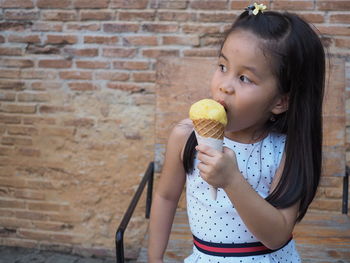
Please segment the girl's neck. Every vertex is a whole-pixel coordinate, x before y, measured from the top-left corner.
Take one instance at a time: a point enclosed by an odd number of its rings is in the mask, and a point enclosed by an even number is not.
[[[261,132],[255,132],[251,133],[244,131],[238,131],[236,132],[225,132],[225,137],[229,139],[240,143],[249,144],[255,143],[260,141],[267,137],[268,133],[267,131]]]

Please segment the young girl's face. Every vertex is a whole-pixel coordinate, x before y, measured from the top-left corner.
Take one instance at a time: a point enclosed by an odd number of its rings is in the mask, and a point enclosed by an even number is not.
[[[211,90],[213,99],[223,104],[227,112],[228,122],[226,130],[226,136],[233,139],[244,142],[250,142],[257,132],[262,131],[263,126],[275,111],[274,110],[275,105],[278,104],[280,98],[277,87],[277,81],[271,70],[271,64],[268,58],[261,49],[261,40],[249,31],[240,30],[234,32],[229,35],[224,44],[219,57],[218,65],[211,82]]]

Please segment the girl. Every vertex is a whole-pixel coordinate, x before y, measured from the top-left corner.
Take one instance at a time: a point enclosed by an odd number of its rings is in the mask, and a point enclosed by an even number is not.
[[[227,33],[220,50],[217,69],[212,79],[211,88],[212,98],[222,104],[226,109],[228,118],[224,141],[224,152],[219,152],[207,146],[197,145],[191,121],[184,120],[174,128],[169,138],[166,156],[161,177],[155,194],[151,213],[149,247],[149,263],[163,262],[163,255],[166,248],[173,219],[180,195],[186,182],[186,193],[188,217],[194,240],[193,254],[185,259],[185,263],[232,262],[301,262],[292,237],[292,232],[296,223],[302,219],[314,197],[319,182],[321,169],[322,129],[322,109],[325,69],[325,54],[319,38],[310,26],[296,15],[288,13],[263,12],[263,6],[254,4],[241,14]],[[210,199],[209,184],[219,189],[217,200]]]

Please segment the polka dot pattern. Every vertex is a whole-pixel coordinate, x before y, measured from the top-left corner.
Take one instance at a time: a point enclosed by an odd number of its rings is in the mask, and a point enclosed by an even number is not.
[[[200,176],[197,168],[192,173],[187,175],[187,185],[186,189],[187,209],[190,226],[192,233],[199,238],[205,241],[220,243],[239,243],[256,242],[258,241],[245,225],[224,191],[219,188],[217,195],[217,200],[213,200],[210,195],[209,186]],[[262,141],[252,144],[243,144],[224,138],[224,145],[235,151],[237,158],[238,166],[243,176],[255,191],[264,198],[269,194],[269,190],[275,173],[281,160],[285,142],[285,135],[272,133]],[[240,258],[210,256],[199,252],[194,246],[194,253],[185,260],[186,263],[197,262],[197,263],[218,262],[289,262],[300,262],[298,254],[293,241],[283,249],[286,251],[281,254],[280,250],[267,255]],[[198,164],[197,158],[195,161],[195,168]],[[279,257],[275,257],[278,253]],[[283,260],[279,259],[281,256]]]

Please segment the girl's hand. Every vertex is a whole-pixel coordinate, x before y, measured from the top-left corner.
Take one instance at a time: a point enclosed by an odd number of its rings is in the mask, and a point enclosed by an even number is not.
[[[225,146],[223,152],[220,152],[208,146],[204,145],[199,145],[195,148],[198,152],[197,158],[200,162],[198,165],[201,177],[209,184],[217,188],[224,188],[234,183],[235,178],[240,174],[238,167],[235,152]]]

